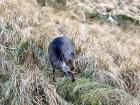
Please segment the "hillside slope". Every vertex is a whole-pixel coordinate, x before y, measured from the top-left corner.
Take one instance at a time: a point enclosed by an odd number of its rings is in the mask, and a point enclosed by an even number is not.
[[[1,0],[0,3],[0,103],[3,105],[72,105],[70,104],[79,105],[140,105],[140,39],[140,0],[127,0],[123,1],[119,0],[46,0]],[[47,48],[50,41],[58,35],[64,35],[70,38],[75,43],[75,52],[77,55],[75,72],[77,72],[76,76],[76,80],[73,84],[68,77],[61,78],[58,74],[56,83],[52,82],[51,68],[47,61]]]

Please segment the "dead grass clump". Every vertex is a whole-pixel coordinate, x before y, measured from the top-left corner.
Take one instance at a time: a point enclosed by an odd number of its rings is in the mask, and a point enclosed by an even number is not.
[[[12,105],[16,104],[25,105],[25,104],[30,105],[34,104],[35,105],[59,105],[61,103],[62,103],[61,105],[67,105],[68,103],[61,98],[56,92],[54,87],[51,85],[50,85],[48,81],[43,79],[43,75],[36,67],[30,68],[33,70],[22,70],[25,72],[20,74],[19,69],[26,69],[21,67],[23,66],[19,66],[22,68],[14,68],[14,70],[10,77],[11,77],[8,81],[3,84],[1,88],[2,88],[3,92],[2,93],[3,95],[2,99],[2,103],[0,104],[8,104]]]
[[[131,94],[136,97],[138,97],[138,93],[136,93],[140,91],[140,83],[139,85],[140,81],[139,78],[137,74],[138,73],[132,70],[128,70],[123,72],[120,74],[120,75],[126,86],[126,88],[125,88],[127,92]]]
[[[126,86],[126,85],[122,79],[120,78],[115,74],[111,72],[103,70],[99,70],[94,72],[93,73],[92,77],[93,76],[92,78],[96,81],[101,82],[99,83],[104,83],[114,87],[120,88],[124,90],[125,90]]]

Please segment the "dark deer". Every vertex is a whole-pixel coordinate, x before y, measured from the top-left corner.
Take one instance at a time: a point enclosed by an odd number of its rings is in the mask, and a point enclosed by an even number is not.
[[[53,79],[55,82],[55,70],[58,69],[62,71],[63,77],[65,74],[70,76],[72,81],[75,81],[74,74],[71,72],[75,70],[70,70],[69,61],[72,64],[74,64],[74,56],[73,49],[74,47],[71,41],[66,37],[56,37],[54,40],[53,39],[49,45],[48,50],[49,63],[51,64],[53,73]],[[74,69],[74,67],[70,67],[73,69]]]

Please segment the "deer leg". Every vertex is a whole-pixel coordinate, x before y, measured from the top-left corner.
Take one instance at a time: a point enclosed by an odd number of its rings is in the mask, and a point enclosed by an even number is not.
[[[63,77],[67,74],[65,72],[62,72],[62,77]]]
[[[68,73],[71,77],[71,81],[74,82],[75,80],[74,74],[72,72],[68,71]]]
[[[52,76],[54,83],[56,81],[55,76],[55,70],[56,69],[52,68]]]
[[[73,73],[69,70],[69,68],[64,61],[62,64],[62,68],[63,72],[71,77],[71,81],[74,82],[75,80]]]

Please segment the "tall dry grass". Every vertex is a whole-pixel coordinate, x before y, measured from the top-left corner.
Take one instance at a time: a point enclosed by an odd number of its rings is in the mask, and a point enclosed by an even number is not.
[[[121,89],[129,94],[138,101],[131,105],[139,105],[140,95],[140,52],[139,54],[140,46],[140,39],[139,35],[140,31],[140,27],[131,23],[124,22],[122,25],[116,25],[115,23],[107,22],[100,22],[100,20],[88,21],[87,23],[87,15],[95,11],[101,13],[105,13],[109,10],[111,15],[121,14],[129,16],[139,21],[140,14],[140,10],[139,6],[140,2],[137,0],[132,1],[130,0],[122,1],[112,0],[114,1],[104,0],[98,0],[94,1],[90,0],[79,0],[67,1],[66,5],[60,5],[65,7],[64,8],[56,7],[59,3],[53,4],[55,2],[47,2],[46,6],[41,7],[36,0],[0,0],[0,5],[0,66],[1,64],[0,73],[5,76],[3,78],[7,81],[1,82],[1,89],[5,95],[0,96],[0,100],[4,103],[9,102],[8,104],[30,105],[34,104],[41,105],[45,104],[54,105],[58,104],[62,105],[70,104],[60,97],[53,86],[49,82],[51,78],[48,78],[49,72],[45,74],[45,70],[50,70],[49,66],[46,63],[45,59],[47,53],[39,58],[37,55],[37,60],[41,62],[36,62],[36,57],[31,54],[35,50],[32,47],[35,43],[38,48],[43,49],[44,52],[47,52],[47,47],[52,38],[58,35],[64,35],[72,39],[76,46],[77,60],[77,70],[85,76],[90,77],[91,80],[111,86],[117,88]],[[22,45],[26,48],[20,53],[18,52]],[[23,55],[25,60],[20,66],[19,64]],[[23,45],[27,42],[29,42],[28,46],[26,47]],[[40,55],[40,50],[37,50],[37,54]],[[46,65],[43,69],[40,65]]]

